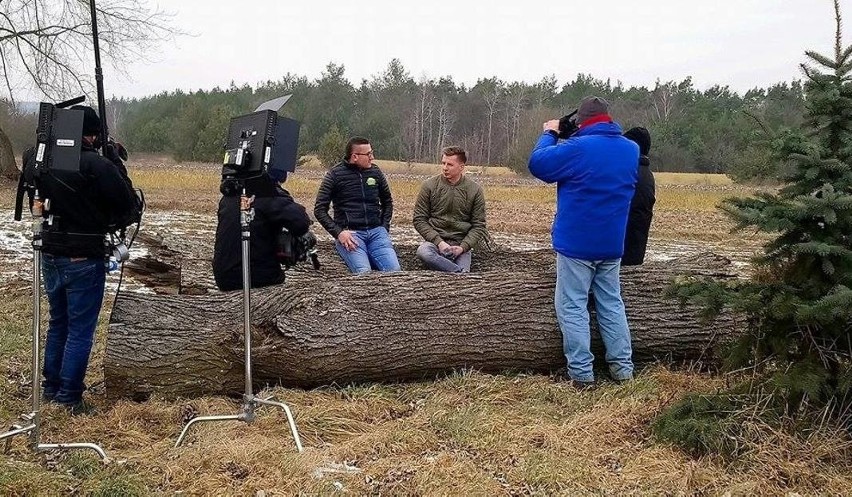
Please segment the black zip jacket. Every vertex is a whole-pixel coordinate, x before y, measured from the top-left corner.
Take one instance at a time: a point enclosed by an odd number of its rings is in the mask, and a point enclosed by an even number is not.
[[[311,222],[303,206],[295,202],[287,191],[275,184],[274,191],[267,195],[256,197],[253,203],[254,217],[250,224],[250,264],[252,288],[282,283],[286,277],[276,257],[278,235],[283,227],[297,237],[306,233]],[[242,258],[240,212],[240,196],[225,196],[220,199],[218,210],[218,223],[215,238],[213,264],[214,277],[217,287],[224,291],[242,289]]]
[[[317,195],[313,214],[317,220],[335,239],[344,230],[364,230],[382,226],[389,230],[393,209],[391,192],[385,176],[374,163],[369,169],[361,169],[354,165],[344,161],[336,165],[326,173]],[[329,207],[333,208],[333,219],[329,214]]]
[[[32,178],[34,164],[34,153],[31,148],[24,155],[24,172],[29,183],[37,185],[41,199],[49,199],[45,211],[45,216],[52,216],[52,221],[42,232],[43,252],[57,256],[103,258],[107,254],[103,235],[122,227],[121,220],[129,218],[136,207],[136,199],[130,179],[111,161],[101,156],[92,148],[84,145],[81,152],[79,173],[53,168],[43,172],[39,178]]]
[[[621,262],[622,266],[640,265],[644,262],[650,227],[653,215],[653,207],[655,203],[655,181],[651,171],[649,157],[642,155],[639,160],[638,179],[634,195],[631,202],[625,237],[625,248]]]

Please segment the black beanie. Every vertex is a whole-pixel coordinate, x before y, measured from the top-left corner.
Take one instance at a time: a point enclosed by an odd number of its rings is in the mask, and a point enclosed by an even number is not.
[[[639,145],[640,155],[647,156],[650,150],[651,144],[651,138],[647,129],[643,127],[634,127],[624,133],[624,136]]]
[[[83,136],[97,136],[101,131],[101,121],[94,109],[88,106],[76,105],[70,108],[74,110],[82,110],[84,114],[83,125]]]

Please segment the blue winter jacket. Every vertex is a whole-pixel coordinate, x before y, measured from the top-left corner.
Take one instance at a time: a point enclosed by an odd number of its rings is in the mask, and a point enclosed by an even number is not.
[[[565,256],[590,261],[616,259],[623,255],[626,226],[630,204],[637,180],[638,145],[623,136],[621,128],[617,123],[607,122],[584,126],[570,138],[559,143],[555,133],[546,132],[541,135],[530,157],[529,170],[536,177],[548,183],[557,182],[557,208],[552,230],[552,242],[555,251]]]

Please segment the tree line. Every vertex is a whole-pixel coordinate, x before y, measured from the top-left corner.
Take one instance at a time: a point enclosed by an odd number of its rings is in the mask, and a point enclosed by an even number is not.
[[[294,95],[280,113],[301,121],[300,154],[316,154],[326,166],[338,160],[346,138],[356,134],[370,138],[379,159],[415,162],[438,162],[443,146],[460,145],[468,150],[469,163],[506,166],[525,173],[527,158],[545,120],[559,117],[573,110],[581,98],[592,93],[608,99],[613,117],[625,127],[646,126],[652,134],[651,160],[655,171],[726,173],[741,179],[770,177],[775,172],[768,159],[771,142],[782,129],[799,126],[805,109],[804,89],[799,81],[777,83],[767,88],[754,88],[741,95],[724,85],[698,91],[689,77],[681,81],[657,81],[654,87],[628,86],[582,74],[560,87],[554,74],[534,83],[504,81],[494,77],[481,79],[471,86],[455,83],[451,77],[414,79],[397,58],[381,72],[355,86],[345,76],[345,66],[329,63],[318,79],[288,73],[277,81],[188,92],[179,90],[136,99],[112,99],[107,106],[113,133],[133,152],[166,153],[178,160],[221,161],[223,140],[231,117],[249,112],[261,102],[290,92]],[[31,143],[32,134],[20,130],[34,128],[35,117],[15,112],[13,105],[0,104],[0,125],[8,130],[17,151]]]

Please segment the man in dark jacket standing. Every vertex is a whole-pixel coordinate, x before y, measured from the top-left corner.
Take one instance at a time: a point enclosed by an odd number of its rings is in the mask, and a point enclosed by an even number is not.
[[[272,178],[265,174],[245,181],[246,194],[254,197],[252,204],[254,216],[250,223],[250,254],[251,288],[284,283],[285,276],[276,254],[278,247],[278,237],[284,227],[296,238],[307,233],[311,222],[303,206],[295,202],[289,193],[280,186],[279,180],[283,180],[287,173],[281,172],[282,177]],[[214,275],[217,287],[223,291],[243,289],[240,197],[242,192],[232,184],[224,184],[218,211],[218,221],[215,239],[213,263]]]
[[[68,407],[74,414],[83,406],[82,395],[85,389],[84,380],[104,293],[107,250],[105,235],[124,227],[129,223],[137,206],[132,184],[119,160],[111,161],[97,153],[101,122],[93,108],[85,106],[76,106],[72,109],[83,111],[83,130],[79,172],[54,166],[35,177],[35,159],[32,151],[25,154],[23,175],[35,184],[44,203],[44,215],[48,220],[42,232],[42,276],[50,314],[44,353],[42,393],[44,399]]]
[[[544,122],[544,131],[534,148],[529,161],[529,170],[534,176],[548,183],[557,183],[557,207],[552,232],[553,247],[557,254],[556,313],[563,336],[563,349],[567,362],[567,375],[575,386],[582,388],[594,387],[593,356],[590,350],[590,331],[587,305],[589,290],[594,294],[600,331],[606,350],[606,358],[612,378],[620,382],[633,377],[631,340],[624,306],[620,293],[619,271],[629,207],[637,178],[638,146],[622,136],[621,127],[608,116],[608,103],[600,97],[587,97],[582,100],[577,113],[578,130],[568,139],[558,143],[559,120]]]
[[[390,189],[384,174],[372,161],[374,157],[370,143],[366,138],[354,137],[347,144],[343,161],[333,167],[325,176],[317,194],[314,211],[315,218],[336,241],[335,246],[338,253],[352,273],[363,273],[375,269],[381,271],[400,271],[400,266],[389,236],[389,227],[393,212],[393,203]],[[329,214],[330,206],[334,210],[333,219]]]
[[[650,168],[650,161],[648,156],[651,144],[651,138],[647,129],[643,127],[634,127],[627,131],[624,136],[637,144],[640,152],[638,171],[638,180],[635,192],[631,202],[626,231],[624,254],[621,261],[621,266],[641,265],[644,261],[655,200],[655,180]]]

